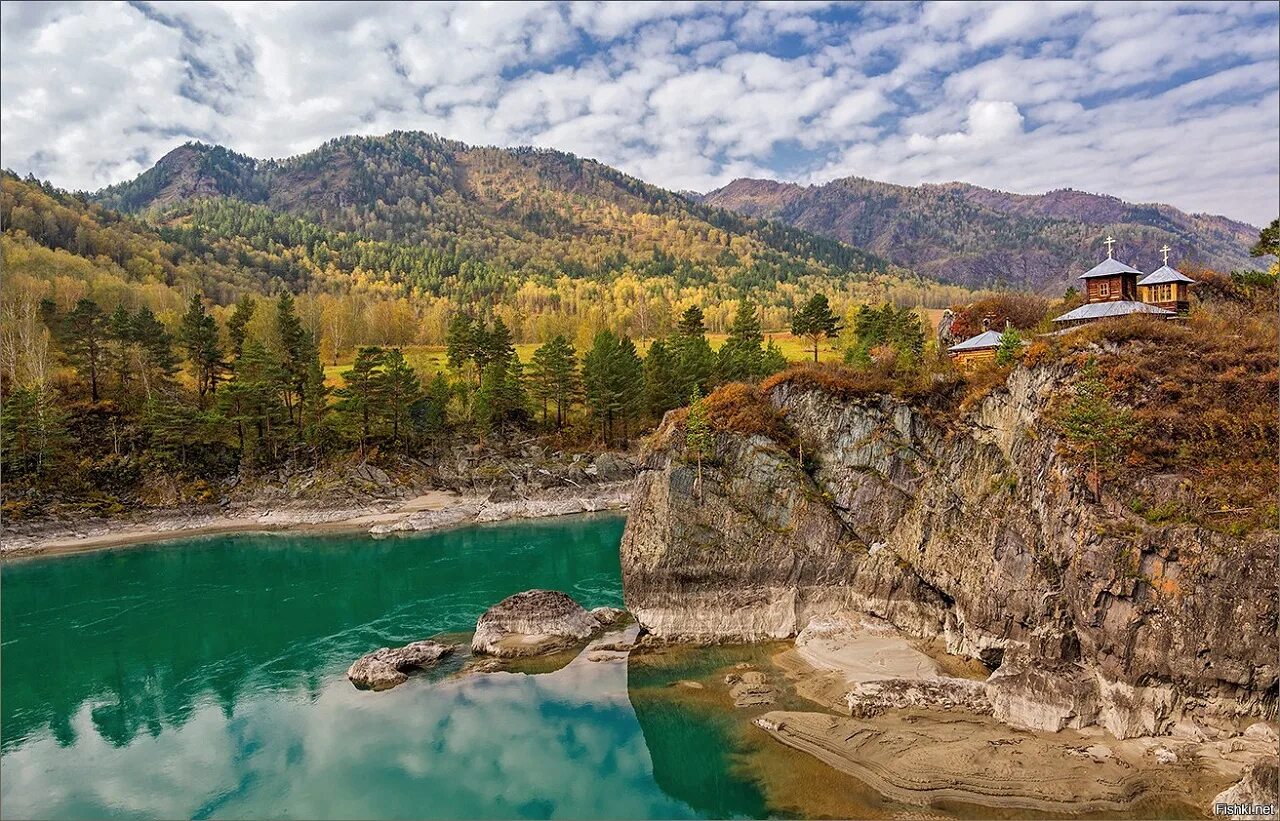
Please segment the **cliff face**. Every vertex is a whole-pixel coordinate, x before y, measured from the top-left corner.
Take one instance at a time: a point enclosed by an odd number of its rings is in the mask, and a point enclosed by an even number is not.
[[[1075,472],[1055,454],[1055,434],[1044,419],[1051,393],[1070,375],[1059,365],[1016,369],[1005,386],[956,419],[885,396],[849,401],[798,383],[782,382],[767,396],[803,441],[806,454],[762,436],[718,432],[714,458],[705,463],[701,497],[694,493],[695,466],[683,459],[681,429],[671,420],[653,437],[635,491],[621,550],[627,607],[644,627],[659,637],[705,642],[794,636],[813,616],[844,608],[870,612],[921,638],[943,638],[951,652],[980,659],[994,671],[986,687],[998,718],[1042,730],[1102,724],[1119,737],[1172,732],[1183,722],[1226,728],[1247,717],[1272,717],[1276,708],[1276,531],[1233,537],[1190,525],[1156,527],[1115,507],[1095,503]]]

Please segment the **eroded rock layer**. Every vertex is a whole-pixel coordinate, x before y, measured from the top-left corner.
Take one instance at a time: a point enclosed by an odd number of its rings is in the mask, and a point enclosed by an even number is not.
[[[943,415],[892,397],[842,398],[812,385],[783,381],[767,395],[798,441],[720,431],[701,471],[684,453],[683,432],[674,416],[657,432],[644,457],[621,550],[627,608],[645,629],[660,638],[702,642],[795,637],[813,618],[846,609],[874,614],[912,636],[943,639],[950,652],[979,659],[996,672],[986,684],[986,699],[997,718],[1020,726],[1050,730],[1100,724],[1120,738],[1172,732],[1183,722],[1228,731],[1276,714],[1276,615],[1274,560],[1280,541],[1273,530],[1234,536],[1187,524],[1155,526],[1094,495],[1056,452],[1056,435],[1045,417],[1052,395],[1069,375],[1061,366],[1016,369],[1006,384],[964,414]]]

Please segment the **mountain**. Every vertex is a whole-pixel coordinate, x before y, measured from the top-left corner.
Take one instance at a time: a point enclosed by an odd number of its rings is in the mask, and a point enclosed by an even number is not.
[[[474,147],[419,132],[396,132],[380,137],[342,137],[298,157],[261,161],[220,147],[191,143],[176,148],[136,179],[101,190],[91,198],[106,207],[144,215],[158,224],[243,235],[248,224],[271,222],[284,215],[328,231],[347,232],[364,240],[427,249],[450,260],[448,278],[465,260],[501,275],[604,277],[627,271],[641,276],[672,275],[679,283],[736,281],[740,286],[767,285],[808,275],[841,277],[884,270],[884,261],[849,245],[780,223],[739,215],[648,184],[595,161],[556,151]],[[220,210],[209,206],[210,201],[227,204]]]
[[[1058,293],[1076,276],[1093,266],[1106,253],[1102,240],[1109,234],[1118,240],[1116,256],[1145,271],[1161,265],[1158,249],[1167,244],[1172,248],[1171,263],[1191,267],[1202,265],[1225,270],[1258,266],[1247,250],[1257,240],[1258,228],[1225,217],[1188,213],[1164,204],[1132,204],[1113,197],[1062,188],[1042,195],[1011,194],[961,183],[908,187],[851,177],[816,186],[742,178],[699,198],[703,203],[729,209],[746,216],[773,219],[863,248],[920,275],[971,285],[1004,285]]]

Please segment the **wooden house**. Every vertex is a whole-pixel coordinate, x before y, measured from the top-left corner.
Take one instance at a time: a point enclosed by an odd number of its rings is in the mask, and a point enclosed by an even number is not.
[[[984,332],[949,347],[948,354],[959,365],[963,367],[974,365],[986,361],[994,360],[1001,341],[1002,335],[995,331],[989,330],[989,321],[983,320]]]
[[[1063,329],[1110,317],[1141,313],[1165,316],[1175,316],[1175,312],[1154,304],[1149,304],[1141,299],[1139,284],[1141,272],[1112,257],[1112,246],[1115,240],[1107,236],[1108,258],[1079,277],[1085,284],[1085,304],[1054,319],[1054,325]]]
[[[1179,313],[1185,313],[1189,308],[1189,287],[1196,282],[1168,265],[1168,254],[1171,249],[1167,245],[1160,250],[1164,256],[1164,263],[1162,267],[1138,281],[1139,298],[1141,302]]]

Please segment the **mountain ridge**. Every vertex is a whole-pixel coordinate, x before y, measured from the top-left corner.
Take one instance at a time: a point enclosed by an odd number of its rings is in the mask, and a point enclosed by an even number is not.
[[[742,177],[701,196],[701,201],[760,218],[771,218],[861,247],[922,275],[972,285],[1001,284],[1044,291],[1057,291],[1095,263],[1105,251],[1102,241],[1109,233],[1121,240],[1117,256],[1149,270],[1161,264],[1158,249],[1168,243],[1173,249],[1172,263],[1197,267],[1204,265],[1229,269],[1253,265],[1247,250],[1260,229],[1221,215],[1186,212],[1164,203],[1131,203],[1114,196],[1061,187],[1041,194],[1016,194],[957,181],[906,186],[850,176],[819,185]]]

